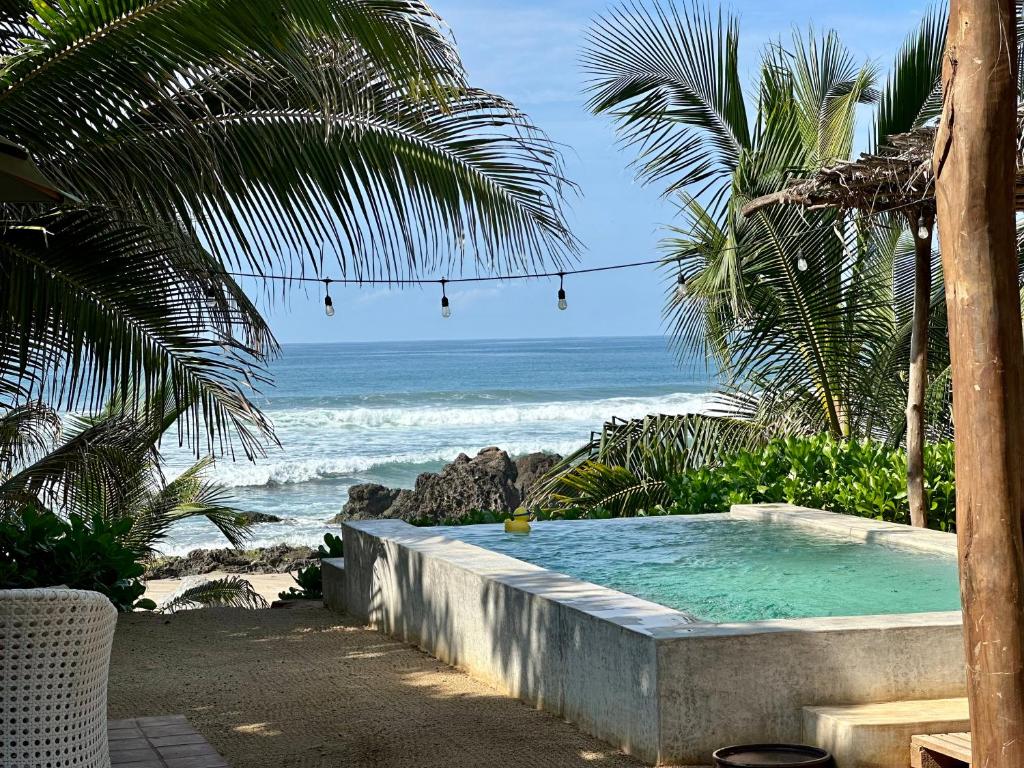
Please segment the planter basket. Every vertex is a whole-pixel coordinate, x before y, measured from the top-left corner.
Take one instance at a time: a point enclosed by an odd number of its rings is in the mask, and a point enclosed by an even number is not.
[[[110,768],[106,727],[106,698],[110,653],[116,621],[116,610],[107,598],[96,592],[65,589],[28,589],[24,590],[0,590],[0,764],[6,768]]]

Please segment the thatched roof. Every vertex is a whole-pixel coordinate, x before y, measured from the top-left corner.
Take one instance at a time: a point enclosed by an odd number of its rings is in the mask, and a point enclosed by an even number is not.
[[[765,207],[777,204],[797,205],[810,209],[823,208],[858,209],[866,215],[901,210],[912,216],[935,212],[932,158],[936,129],[924,126],[911,132],[890,136],[886,144],[873,154],[862,154],[856,161],[843,161],[822,169],[809,178],[793,179],[784,190],[752,200],[741,210],[745,217]],[[1018,152],[1016,210],[1024,210],[1024,169]]]

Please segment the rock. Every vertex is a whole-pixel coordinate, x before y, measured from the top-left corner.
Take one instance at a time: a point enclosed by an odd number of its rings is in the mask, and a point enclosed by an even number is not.
[[[249,550],[239,550],[230,548],[193,550],[183,557],[176,556],[156,558],[146,563],[146,580],[201,575],[217,570],[231,573],[285,573],[305,567],[317,561],[316,551],[309,547],[293,547],[283,543],[266,548]]]
[[[339,524],[345,520],[377,519],[384,516],[400,494],[399,489],[391,489],[379,484],[367,483],[352,486],[349,490],[349,497],[340,514],[331,519],[330,523]]]
[[[521,503],[527,502],[535,484],[552,468],[562,460],[561,455],[538,452],[519,457],[515,462],[517,473],[515,484],[520,494]]]
[[[251,525],[267,523],[278,523],[282,522],[282,518],[271,514],[256,512],[241,512],[236,518],[246,525]]]
[[[496,447],[487,447],[471,458],[463,453],[438,473],[425,473],[417,477],[414,491],[400,495],[387,510],[385,516],[409,520],[425,519],[436,522],[448,519],[458,519],[473,510],[490,510],[504,512],[513,510],[520,504],[520,492],[516,485],[516,467],[506,452]]]

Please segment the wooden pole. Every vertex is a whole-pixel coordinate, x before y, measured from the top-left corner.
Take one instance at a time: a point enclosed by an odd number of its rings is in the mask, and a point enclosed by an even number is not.
[[[936,140],[934,163],[939,233],[942,245],[952,365],[956,460],[958,544],[974,768],[1024,768],[1024,547],[1021,517],[1024,506],[1024,361],[1014,233],[1014,184],[1016,133],[1016,33],[1014,0],[951,0],[944,77],[943,113]]]
[[[934,216],[928,211],[914,209],[909,215],[911,231],[914,237],[915,249],[915,283],[910,348],[907,404],[906,408],[907,486],[911,525],[922,528],[927,526],[928,501],[924,485],[924,465],[925,421],[924,406],[927,388],[927,366],[928,332],[932,275],[931,270],[931,247]],[[919,236],[926,229],[926,237]]]

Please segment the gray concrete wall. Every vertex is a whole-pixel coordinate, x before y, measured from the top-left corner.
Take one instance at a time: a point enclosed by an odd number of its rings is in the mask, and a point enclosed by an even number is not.
[[[661,724],[661,759],[687,765],[710,764],[712,750],[731,743],[801,742],[803,734],[803,706],[836,705],[953,697],[965,695],[962,635],[958,612],[888,616],[794,620],[730,625],[707,625],[688,636],[658,641],[658,684]]]
[[[617,744],[630,753],[652,762],[658,757],[658,730],[655,669],[656,649],[652,633],[638,631],[627,622],[655,621],[667,626],[689,618],[658,605],[542,569],[505,556],[392,521],[368,521],[345,525],[346,599],[349,613],[389,634],[415,644],[441,660],[464,669],[509,694],[571,720],[590,733]],[[604,618],[601,611],[617,614],[626,624]]]
[[[324,606],[335,611],[346,612],[345,575],[344,557],[341,558],[325,558],[321,560],[321,578]]]

